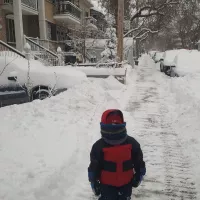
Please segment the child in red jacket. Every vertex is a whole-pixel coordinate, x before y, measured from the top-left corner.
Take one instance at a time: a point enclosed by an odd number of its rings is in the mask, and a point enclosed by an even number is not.
[[[93,191],[98,197],[101,193],[99,200],[126,200],[131,199],[132,191],[132,187],[138,187],[140,184],[144,175],[146,174],[145,162],[143,160],[143,154],[141,150],[140,145],[135,139],[127,135],[126,127],[126,123],[124,121],[123,113],[119,110],[108,110],[103,113],[100,125],[101,125],[101,132],[102,138],[95,143],[92,148],[90,155],[90,164],[88,170],[88,177]]]

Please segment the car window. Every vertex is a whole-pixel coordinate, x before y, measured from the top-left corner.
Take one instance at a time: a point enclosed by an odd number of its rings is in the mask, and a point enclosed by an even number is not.
[[[6,76],[13,70],[14,70],[13,64],[8,62],[6,63],[1,62],[0,67],[0,75],[2,76]]]

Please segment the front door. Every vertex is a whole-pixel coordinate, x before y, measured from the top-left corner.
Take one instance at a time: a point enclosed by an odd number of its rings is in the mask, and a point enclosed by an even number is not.
[[[6,29],[7,35],[6,33],[7,39],[7,43],[12,46],[15,47],[16,47],[16,42],[15,31],[14,20],[12,19],[7,18],[6,21]]]

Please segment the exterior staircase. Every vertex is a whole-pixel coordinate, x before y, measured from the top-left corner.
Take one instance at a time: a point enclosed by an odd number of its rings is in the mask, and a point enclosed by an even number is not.
[[[26,44],[27,42],[30,46],[31,48],[31,54],[34,59],[38,60],[44,64],[44,65],[49,66],[57,66],[59,62],[59,58],[58,54],[57,54],[52,51],[51,51],[43,46],[39,44],[33,40],[25,36],[24,35],[25,41]]]

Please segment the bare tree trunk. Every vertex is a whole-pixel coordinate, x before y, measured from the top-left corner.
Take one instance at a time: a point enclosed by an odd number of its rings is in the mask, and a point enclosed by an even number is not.
[[[115,21],[115,25],[117,36],[118,38],[118,2],[115,9],[115,16],[114,14]]]
[[[139,57],[139,41],[140,40],[136,39],[136,54],[137,60]],[[139,5],[138,2],[139,4],[138,0],[136,0],[136,9],[138,12],[139,6]],[[136,25],[138,28],[139,24],[139,18],[137,18],[136,21]]]

